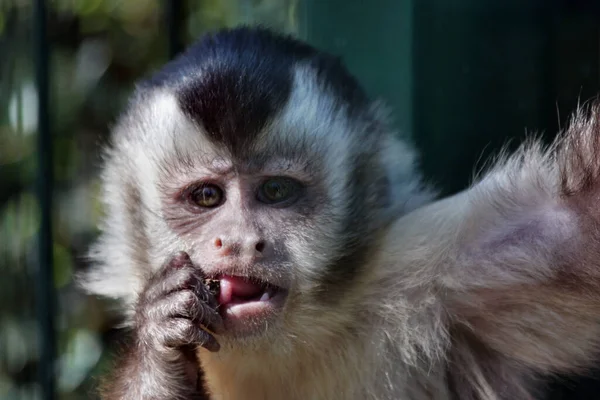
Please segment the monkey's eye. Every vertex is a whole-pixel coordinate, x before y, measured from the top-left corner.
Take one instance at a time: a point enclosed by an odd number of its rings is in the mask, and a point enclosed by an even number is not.
[[[274,178],[271,178],[265,181],[258,190],[257,197],[259,201],[268,204],[273,204],[287,202],[295,200],[299,194],[301,187],[300,183],[290,178],[278,177]]]
[[[196,205],[206,208],[213,208],[218,206],[222,204],[223,198],[223,192],[221,188],[213,184],[203,184],[192,190],[189,195],[190,201]]]

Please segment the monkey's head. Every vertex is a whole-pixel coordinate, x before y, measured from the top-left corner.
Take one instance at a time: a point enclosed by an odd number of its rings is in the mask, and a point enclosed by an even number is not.
[[[328,320],[323,329],[330,329],[332,319],[344,324],[341,308],[351,312],[353,303],[361,301],[359,287],[369,269],[369,257],[377,239],[391,220],[423,202],[428,196],[419,186],[419,175],[413,170],[414,156],[409,147],[389,131],[382,113],[337,59],[291,38],[279,36],[262,29],[240,28],[207,36],[138,87],[127,111],[117,124],[105,166],[104,180],[106,220],[93,256],[100,265],[92,272],[89,286],[98,293],[121,298],[132,304],[147,275],[159,269],[171,254],[184,249],[207,276],[221,281],[220,307],[227,329],[225,341],[255,338],[298,337],[308,329],[318,335],[321,320]]]

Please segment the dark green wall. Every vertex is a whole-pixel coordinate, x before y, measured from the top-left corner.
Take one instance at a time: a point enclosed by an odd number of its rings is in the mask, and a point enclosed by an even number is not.
[[[413,107],[412,109],[413,75],[412,48],[413,44],[412,7],[412,0],[374,0],[367,2],[340,0],[314,0],[300,2],[301,35],[316,46],[342,56],[353,73],[359,76],[371,96],[384,98],[394,113],[396,125],[404,133],[412,131]]]
[[[592,8],[594,2],[538,0],[452,0],[375,0],[368,3],[339,0],[306,0],[300,3],[300,17],[303,36],[316,45],[343,56],[349,67],[363,82],[373,96],[384,98],[393,108],[397,128],[413,137],[422,154],[422,165],[427,177],[441,186],[446,194],[459,190],[469,183],[478,165],[510,140],[513,147],[529,133],[543,133],[545,137],[552,137],[565,122],[579,100],[586,100],[595,95],[599,85],[598,19]]]

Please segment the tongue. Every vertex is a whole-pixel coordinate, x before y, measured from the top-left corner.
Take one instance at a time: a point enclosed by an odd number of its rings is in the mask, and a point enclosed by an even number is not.
[[[220,287],[219,302],[222,306],[231,303],[234,298],[249,298],[257,296],[263,291],[263,286],[240,277],[230,276],[222,276],[220,279]]]

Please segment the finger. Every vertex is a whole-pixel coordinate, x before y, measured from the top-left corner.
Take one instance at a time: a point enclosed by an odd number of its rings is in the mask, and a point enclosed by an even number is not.
[[[172,270],[174,269],[169,270],[168,273],[159,275],[149,286],[144,293],[145,298],[149,301],[152,301],[168,294],[184,289],[190,289],[195,290],[201,284],[202,276],[200,271],[193,267],[181,267],[180,269]]]
[[[211,307],[206,304],[202,304],[197,315],[194,320],[200,325],[215,333],[220,333],[224,331],[224,326],[222,318],[219,313],[215,309]]]
[[[172,258],[167,261],[167,267],[169,267],[177,269],[185,267],[189,267],[193,266],[191,259],[187,253],[183,251],[179,251],[181,252],[176,253]]]
[[[196,286],[194,289],[201,300],[207,304],[212,308],[216,310],[219,304],[218,299],[218,293],[216,296],[213,292],[215,289],[216,284],[212,283],[214,281],[207,282],[207,280],[203,280],[200,285]]]
[[[164,330],[162,334],[165,345],[172,347],[179,347],[193,345],[199,345],[207,349],[212,352],[217,352],[220,348],[219,344],[212,334],[196,326],[191,320],[185,319],[170,319],[164,326]]]
[[[192,291],[186,290],[173,293],[151,304],[145,311],[147,318],[152,321],[162,321],[173,318],[184,318],[192,320],[196,326],[205,328],[215,333],[219,333],[223,331],[224,327],[221,317],[216,310],[206,304]]]

